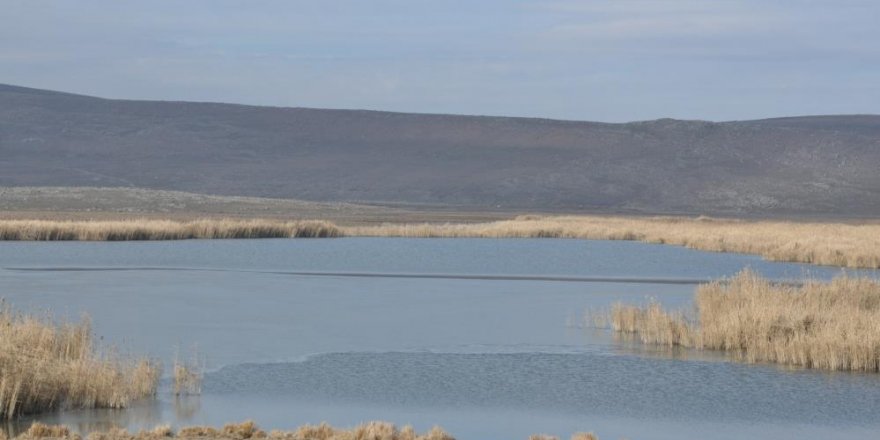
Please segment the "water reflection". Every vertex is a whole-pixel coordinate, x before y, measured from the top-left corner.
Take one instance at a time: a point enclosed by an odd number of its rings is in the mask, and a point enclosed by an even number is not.
[[[176,420],[182,423],[192,423],[196,416],[201,411],[201,397],[198,395],[180,395],[174,397],[173,404],[173,408]]]
[[[90,409],[62,411],[39,415],[23,416],[15,420],[7,421],[4,427],[6,433],[11,438],[24,432],[36,421],[47,424],[58,424],[65,425],[73,431],[83,434],[96,431],[105,431],[115,428],[125,428],[131,430],[151,429],[162,422],[162,413],[160,400],[150,399],[136,402],[126,409]]]

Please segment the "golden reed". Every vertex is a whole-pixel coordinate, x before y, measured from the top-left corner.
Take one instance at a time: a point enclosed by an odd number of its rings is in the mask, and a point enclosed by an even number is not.
[[[667,311],[655,303],[640,307],[617,304],[611,310],[611,326],[615,331],[634,334],[645,343],[728,351],[748,362],[768,362],[822,369],[873,372],[880,372],[880,280],[841,276],[829,282],[809,281],[800,287],[774,284],[750,271],[743,271],[726,282],[718,281],[698,287],[695,297],[695,318],[689,319],[684,313]]]
[[[107,221],[61,221],[39,220],[0,220],[0,240],[72,240],[95,241],[148,240],[265,238],[302,238],[335,237],[340,235],[340,231],[333,223],[311,220],[297,221],[249,220],[213,220],[209,219],[190,221],[154,220],[137,220]]]
[[[796,262],[857,268],[880,268],[880,223],[855,224],[772,221],[753,221],[705,218],[663,217],[541,216],[520,216],[512,220],[470,224],[391,224],[343,228],[344,235],[367,236],[524,238],[571,238],[609,240],[632,240],[653,243],[679,245],[706,251],[748,253],[760,255],[769,260]]]
[[[795,262],[856,268],[880,268],[880,223],[857,224],[773,221],[753,221],[722,219],[671,217],[531,216],[520,216],[514,219],[484,223],[442,224],[387,224],[372,226],[339,227],[327,221],[221,220],[174,221],[166,220],[84,221],[0,220],[0,240],[163,240],[201,238],[268,238],[356,236],[517,238],[572,238],[606,240],[633,240],[651,243],[679,245],[706,251],[747,253],[760,255],[769,260]]]
[[[284,440],[454,440],[454,438],[439,427],[435,427],[427,432],[419,434],[410,426],[399,428],[388,422],[368,422],[351,429],[342,429],[333,427],[325,423],[318,425],[304,425],[293,431],[277,431],[266,432],[258,428],[252,420],[241,423],[226,424],[222,429],[199,426],[182,428],[176,433],[168,426],[160,426],[151,430],[130,433],[122,429],[114,429],[109,431],[88,433],[86,439],[91,440],[150,440],[173,439],[238,440],[261,439]],[[81,435],[71,432],[66,426],[34,423],[30,428],[16,438],[25,440],[38,439],[81,440]],[[573,440],[597,440],[593,433],[577,433],[570,438]],[[537,435],[529,439],[559,440],[558,438],[545,435]]]
[[[0,416],[10,419],[20,414],[38,413],[61,408],[124,408],[133,400],[155,395],[161,369],[151,361],[126,359],[108,354],[99,354],[94,344],[89,320],[74,324],[53,324],[48,320],[15,313],[4,305],[0,311]]]

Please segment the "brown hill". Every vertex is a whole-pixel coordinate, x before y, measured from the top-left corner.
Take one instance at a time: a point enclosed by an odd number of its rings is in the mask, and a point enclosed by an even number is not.
[[[114,100],[11,86],[0,85],[0,186],[114,186],[174,190],[211,194],[425,206],[453,206],[463,210],[482,209],[760,215],[880,216],[880,116],[865,115],[796,117],[749,121],[722,122],[662,120],[618,124],[521,118],[394,113],[374,111],[260,107],[227,104]]]

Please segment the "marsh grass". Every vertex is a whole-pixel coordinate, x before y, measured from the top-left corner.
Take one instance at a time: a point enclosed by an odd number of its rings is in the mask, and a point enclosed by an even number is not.
[[[594,433],[590,433],[579,432],[572,435],[570,439],[573,440],[598,440]],[[553,435],[545,434],[536,434],[530,436],[528,440],[559,440],[559,437]]]
[[[358,236],[514,238],[571,238],[605,240],[633,240],[651,243],[679,245],[706,251],[747,253],[760,255],[769,260],[859,268],[880,268],[880,223],[847,224],[834,223],[770,221],[753,221],[707,218],[661,217],[542,216],[527,215],[508,220],[483,223],[438,224],[434,223],[339,227],[327,221],[225,220],[174,221],[168,220],[86,221],[0,220],[0,240],[90,240],[95,241],[248,238],[288,238]]]
[[[99,353],[94,345],[90,322],[87,318],[76,324],[57,324],[48,319],[15,313],[3,303],[0,307],[0,416],[9,419],[21,414],[37,413],[63,408],[123,408],[134,400],[154,395],[160,374],[160,368],[150,361],[124,358],[110,353]]]
[[[518,238],[570,238],[612,240],[632,240],[653,243],[679,245],[706,251],[747,253],[760,255],[769,260],[797,262],[857,268],[880,268],[880,224],[855,224],[775,221],[752,221],[708,218],[660,217],[545,216],[527,215],[508,220],[485,223],[461,224],[391,224],[343,228],[344,235],[365,236]]]
[[[335,428],[325,423],[318,425],[304,425],[293,431],[285,431],[275,430],[268,433],[262,430],[251,420],[240,423],[231,423],[219,428],[204,426],[183,427],[176,433],[168,426],[162,426],[149,430],[132,433],[122,429],[114,429],[102,432],[94,432],[87,435],[87,440],[153,440],[174,438],[179,439],[216,439],[237,440],[260,439],[293,440],[454,440],[454,438],[438,427],[419,435],[410,425],[399,429],[395,425],[385,422],[368,422],[350,429]],[[26,439],[53,438],[73,440],[79,437],[64,426],[49,426],[35,423],[30,429],[17,438]]]
[[[829,282],[810,280],[800,286],[774,284],[747,269],[730,279],[700,286],[696,291],[694,317],[689,317],[685,312],[664,310],[657,302],[642,306],[615,305],[611,310],[610,323],[615,331],[634,335],[645,343],[726,351],[747,362],[771,362],[817,369],[875,372],[880,371],[880,280],[841,276]]]
[[[172,380],[172,391],[176,396],[199,395],[201,394],[202,373],[203,369],[199,361],[197,352],[194,348],[191,361],[182,361],[178,352],[173,363]]]
[[[150,440],[173,439],[239,440],[260,439],[287,440],[455,440],[452,436],[437,426],[426,432],[419,435],[410,425],[399,428],[390,423],[378,421],[368,422],[349,429],[336,428],[324,423],[317,425],[304,425],[293,431],[263,431],[252,421],[228,424],[221,428],[198,426],[181,428],[176,434],[168,425],[134,433],[130,433],[123,429],[113,429],[108,431],[88,433],[87,440]],[[80,436],[63,426],[34,423],[30,429],[17,438],[28,440],[50,438],[62,440],[80,440]],[[575,433],[570,440],[597,440],[596,436],[591,433]],[[531,436],[529,440],[557,440],[557,437],[542,435]]]
[[[303,221],[243,220],[213,220],[209,219],[190,221],[154,220],[141,220],[109,221],[59,221],[37,220],[0,220],[0,240],[70,240],[95,241],[205,239],[266,238],[306,238],[335,237],[340,235],[340,230],[330,222],[313,220]]]
[[[189,365],[185,364],[175,364],[173,368],[173,393],[178,396],[193,395],[201,395],[201,382],[202,380],[200,372]]]

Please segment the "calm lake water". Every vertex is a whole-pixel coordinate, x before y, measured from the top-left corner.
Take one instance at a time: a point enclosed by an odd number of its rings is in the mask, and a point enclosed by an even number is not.
[[[876,375],[820,372],[732,362],[717,354],[667,350],[619,340],[607,331],[579,326],[585,308],[602,309],[618,301],[640,303],[653,299],[672,307],[689,308],[696,282],[734,274],[747,266],[773,279],[830,278],[841,269],[768,262],[752,256],[701,252],[675,247],[621,241],[349,238],[317,240],[248,240],[103,243],[69,242],[0,242],[0,280],[3,296],[19,310],[47,311],[74,319],[87,312],[104,343],[169,362],[178,350],[186,357],[195,350],[208,366],[201,396],[175,400],[166,381],[157,400],[122,411],[72,411],[38,417],[42,421],[64,423],[81,430],[119,425],[135,429],[161,424],[218,424],[251,418],[270,430],[326,421],[343,427],[378,418],[424,430],[437,423],[462,440],[499,438],[520,439],[541,431],[566,437],[574,431],[591,430],[604,439],[759,438],[880,438],[880,377]]]

